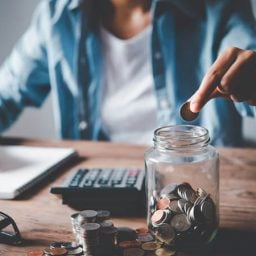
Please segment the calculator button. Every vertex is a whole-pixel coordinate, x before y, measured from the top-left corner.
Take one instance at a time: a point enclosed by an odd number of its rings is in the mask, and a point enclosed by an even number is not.
[[[88,171],[88,170],[83,169],[79,169],[75,174],[71,181],[69,185],[69,187],[78,187],[83,178]]]
[[[87,179],[85,179],[83,186],[84,187],[92,187],[94,184],[97,178],[101,171],[101,169],[91,169],[88,174]]]

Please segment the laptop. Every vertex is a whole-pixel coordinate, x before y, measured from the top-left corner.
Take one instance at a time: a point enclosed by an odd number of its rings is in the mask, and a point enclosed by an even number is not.
[[[70,148],[63,148],[41,147],[19,146],[0,146],[0,199],[13,199],[46,177],[72,158],[77,155],[74,149]]]

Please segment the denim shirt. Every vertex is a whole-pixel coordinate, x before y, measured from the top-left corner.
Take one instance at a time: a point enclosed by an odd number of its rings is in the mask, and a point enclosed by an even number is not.
[[[81,0],[43,0],[37,8],[30,26],[27,31],[19,41],[10,56],[5,62],[0,71],[0,127],[2,131],[12,124],[26,106],[40,107],[51,90],[54,102],[54,113],[58,132],[61,138],[70,139],[88,139],[92,140],[109,139],[102,126],[100,114],[103,81],[102,76],[102,66],[101,47],[97,26],[91,26],[85,11],[81,10]],[[256,35],[255,24],[249,0],[154,0],[152,6],[152,23],[153,27],[151,40],[152,52],[152,66],[158,110],[158,126],[179,124],[183,123],[179,116],[180,105],[188,99],[197,89],[205,73],[220,53],[229,47],[233,46],[245,49],[256,49]],[[231,146],[237,146],[242,144],[241,129],[241,115],[255,116],[255,109],[243,103],[235,103],[222,99],[215,99],[209,101],[193,124],[202,126],[208,129],[214,145]]]

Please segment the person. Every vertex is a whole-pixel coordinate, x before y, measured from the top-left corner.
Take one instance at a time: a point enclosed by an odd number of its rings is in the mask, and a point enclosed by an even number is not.
[[[255,117],[256,93],[256,55],[253,50],[256,46],[255,22],[249,0],[225,0],[221,1],[199,0],[76,0],[43,0],[39,5],[34,15],[32,23],[0,70],[0,127],[2,131],[12,124],[26,106],[40,107],[51,90],[53,95],[56,124],[60,137],[68,139],[110,140],[114,142],[148,143],[152,140],[154,128],[183,123],[179,116],[179,108],[183,102],[190,101],[191,111],[201,113],[192,124],[204,126],[209,130],[213,145],[226,146],[241,146],[243,142],[241,133],[241,116],[247,115]]]

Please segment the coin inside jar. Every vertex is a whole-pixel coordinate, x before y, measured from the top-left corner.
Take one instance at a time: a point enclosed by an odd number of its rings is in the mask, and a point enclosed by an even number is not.
[[[163,210],[159,210],[155,211],[151,218],[152,223],[155,224],[159,224],[165,220],[166,219],[166,215],[167,215],[165,211]]]
[[[187,218],[188,217],[184,214],[178,214],[174,216],[171,221],[171,225],[175,230],[179,232],[183,232],[187,230],[191,227],[191,224]]]
[[[189,101],[185,103],[181,106],[180,111],[180,115],[183,120],[188,121],[192,121],[196,119],[198,117],[199,113],[195,113],[190,110],[190,103]]]
[[[168,207],[170,203],[170,199],[166,197],[163,197],[165,198],[160,198],[162,199],[158,200],[157,204],[157,208],[163,210],[167,208],[168,208]]]

